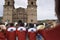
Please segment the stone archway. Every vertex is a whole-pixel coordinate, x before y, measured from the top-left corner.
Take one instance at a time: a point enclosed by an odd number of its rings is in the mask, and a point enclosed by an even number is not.
[[[59,23],[60,21],[60,0],[55,0],[55,10]]]

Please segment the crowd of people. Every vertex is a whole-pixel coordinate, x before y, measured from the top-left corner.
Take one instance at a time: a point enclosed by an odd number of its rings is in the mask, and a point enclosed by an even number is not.
[[[18,21],[18,24],[17,22],[15,23],[4,23],[6,24],[0,23],[0,40],[28,40],[26,39],[33,40],[43,40],[45,38],[39,33],[40,31],[38,30],[41,30],[46,29],[46,25],[43,23],[38,24],[34,24],[30,23],[31,24],[23,23],[22,21]],[[48,28],[47,27],[47,29],[48,29]]]

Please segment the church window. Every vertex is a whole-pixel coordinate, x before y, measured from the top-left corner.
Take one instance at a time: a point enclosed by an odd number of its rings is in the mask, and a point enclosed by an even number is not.
[[[33,5],[33,2],[30,3]]]
[[[30,21],[33,22],[33,20]]]
[[[10,5],[10,2],[8,2],[8,5]]]

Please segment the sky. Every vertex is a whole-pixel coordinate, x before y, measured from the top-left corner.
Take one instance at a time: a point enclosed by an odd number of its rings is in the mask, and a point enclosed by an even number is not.
[[[55,15],[55,4],[54,0],[37,0],[36,5],[37,3],[37,20],[41,20],[52,19],[57,19],[57,17]],[[15,5],[14,3],[15,7],[16,8],[20,7],[27,8],[28,3],[27,2],[29,1],[25,0],[15,0]],[[0,0],[0,16],[3,16],[3,10],[4,0]]]

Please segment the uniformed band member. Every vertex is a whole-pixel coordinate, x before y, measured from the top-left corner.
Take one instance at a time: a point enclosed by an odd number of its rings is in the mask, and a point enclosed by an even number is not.
[[[16,40],[16,26],[15,28],[13,23],[10,23],[10,27],[8,28],[7,29],[6,36],[7,34],[7,40]]]
[[[41,24],[37,26],[37,31],[45,29],[45,24],[41,23]],[[41,34],[37,33],[38,40],[43,40],[43,38]]]
[[[28,36],[29,40],[36,40],[36,34],[37,32],[35,27],[34,29],[34,24],[30,24],[31,27],[28,29]]]
[[[26,40],[26,28],[24,27],[24,23],[20,23],[18,28],[17,29],[17,34],[18,40]]]

